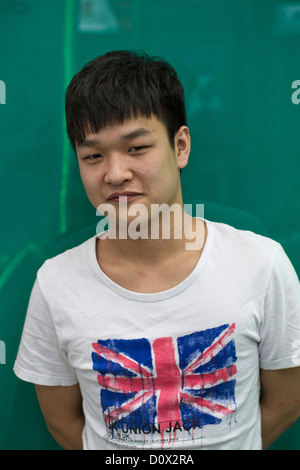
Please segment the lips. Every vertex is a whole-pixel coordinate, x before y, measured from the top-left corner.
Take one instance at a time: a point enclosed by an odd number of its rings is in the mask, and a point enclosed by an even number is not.
[[[112,193],[107,199],[108,201],[113,202],[119,202],[121,197],[125,199],[126,197],[126,201],[128,201],[140,195],[141,195],[141,193],[133,192],[123,192],[121,193]]]

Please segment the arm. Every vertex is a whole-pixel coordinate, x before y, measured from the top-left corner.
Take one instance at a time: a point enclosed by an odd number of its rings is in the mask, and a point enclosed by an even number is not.
[[[297,420],[300,415],[300,366],[295,368],[276,370],[260,370],[261,386],[261,396],[260,401],[262,425],[262,439],[263,449],[266,449],[284,432]]]
[[[78,384],[71,386],[47,386],[35,385],[38,400],[48,428],[55,440],[66,450],[82,450],[83,446],[82,441],[82,433],[85,422],[82,407],[82,397]]]

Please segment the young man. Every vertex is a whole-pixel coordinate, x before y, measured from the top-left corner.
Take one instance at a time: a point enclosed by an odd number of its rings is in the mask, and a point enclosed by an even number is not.
[[[81,177],[88,197],[95,208],[101,207],[110,214],[110,231],[95,236],[81,245],[45,262],[38,272],[31,296],[21,343],[14,369],[18,377],[36,384],[37,396],[48,427],[56,440],[66,449],[265,449],[297,419],[300,413],[300,367],[296,349],[300,339],[300,291],[298,278],[280,244],[265,237],[185,214],[181,191],[180,172],[187,164],[190,152],[190,136],[186,121],[183,89],[173,68],[164,61],[131,52],[120,51],[106,54],[87,64],[72,80],[66,94],[67,128],[71,143],[76,150]],[[168,208],[178,208],[167,218]]]

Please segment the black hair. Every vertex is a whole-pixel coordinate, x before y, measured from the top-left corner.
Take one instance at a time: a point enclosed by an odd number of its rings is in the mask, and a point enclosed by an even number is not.
[[[174,137],[180,127],[187,124],[183,87],[174,68],[163,59],[156,57],[151,57],[147,54],[130,51],[113,51],[100,56],[88,63],[73,77],[66,91],[65,104],[67,131],[72,147],[83,142],[86,134],[97,132],[108,125],[122,123],[126,120],[131,118],[155,116],[165,124],[171,146],[174,147]]]

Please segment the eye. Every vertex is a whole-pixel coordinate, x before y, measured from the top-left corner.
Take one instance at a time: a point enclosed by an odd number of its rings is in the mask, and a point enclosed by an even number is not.
[[[92,155],[91,155],[84,157],[84,160],[94,160],[102,157],[101,156],[100,154],[94,154]]]
[[[130,150],[128,151],[138,152],[145,149],[149,148],[149,146],[138,146],[130,148]]]

